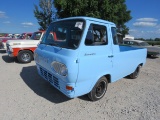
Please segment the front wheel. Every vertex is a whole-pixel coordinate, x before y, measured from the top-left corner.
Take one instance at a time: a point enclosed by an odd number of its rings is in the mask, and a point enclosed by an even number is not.
[[[140,72],[140,70],[141,66],[139,65],[134,72],[129,75],[130,78],[133,79],[137,78]]]
[[[33,53],[32,52],[27,50],[22,50],[24,51],[20,51],[17,57],[19,62],[24,63],[28,63],[32,61],[33,59]]]
[[[96,101],[102,98],[105,94],[107,90],[108,82],[108,81],[105,77],[101,77],[98,82],[97,82],[93,88],[89,94],[88,92],[88,96],[92,101]]]

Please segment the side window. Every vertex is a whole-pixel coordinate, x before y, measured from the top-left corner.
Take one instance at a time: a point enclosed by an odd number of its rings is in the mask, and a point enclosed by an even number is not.
[[[116,28],[114,27],[111,28],[112,34],[113,42],[116,46],[118,44],[118,40]]]
[[[35,38],[35,40],[39,40],[41,36],[42,33],[36,33]]]
[[[30,39],[31,35],[27,34],[26,39]]]
[[[47,37],[47,41],[48,41],[52,43],[54,39],[53,38],[53,34],[51,32]]]
[[[130,44],[129,41],[124,41],[124,45],[125,44],[129,45]]]
[[[133,45],[137,46],[138,44],[139,43],[133,42]]]
[[[130,45],[136,45],[134,46],[138,45],[136,42],[132,41],[130,41]]]
[[[130,45],[134,45],[134,42],[130,41]]]
[[[88,30],[87,35],[85,41],[85,45],[90,46],[104,45],[108,44],[108,39],[106,26],[101,25],[91,24]]]

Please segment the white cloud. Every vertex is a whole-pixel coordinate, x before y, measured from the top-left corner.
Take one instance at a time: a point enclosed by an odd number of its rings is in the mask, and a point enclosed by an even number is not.
[[[134,29],[130,29],[129,32],[136,32],[138,31]]]
[[[6,14],[4,13],[6,12],[0,11],[0,18],[7,18]]]
[[[12,23],[10,21],[6,21],[2,23],[8,24]]]
[[[160,28],[160,24],[159,24],[155,26],[157,27],[155,28]]]
[[[160,25],[158,21],[158,19],[152,18],[140,18],[136,20],[133,24],[134,27],[133,28],[129,30],[129,34],[135,37],[136,38],[142,38],[147,39],[154,38],[152,39],[156,38],[160,38]]]
[[[154,38],[152,39],[156,38],[160,38],[160,29],[156,29],[158,30],[147,30],[149,31],[145,30],[130,30],[129,33],[130,35],[135,37],[136,38],[142,38],[147,39]]]
[[[160,36],[160,30],[159,28],[156,32],[156,34],[159,34]]]
[[[28,28],[30,26],[23,26],[24,28]]]
[[[155,31],[145,31],[148,33],[155,33]]]
[[[1,11],[0,10],[0,14],[5,14],[5,12]]]
[[[159,19],[151,18],[141,18],[137,19],[137,21],[150,22],[157,22],[158,20]]]
[[[133,23],[134,26],[141,27],[153,27],[157,25],[157,23],[149,22],[137,22]]]
[[[34,24],[30,22],[25,22],[20,24],[23,24],[21,25],[28,26],[33,26]]]

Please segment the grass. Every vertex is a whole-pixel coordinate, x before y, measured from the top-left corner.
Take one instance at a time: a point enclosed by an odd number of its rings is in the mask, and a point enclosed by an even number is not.
[[[154,44],[155,45],[160,45],[160,41],[145,41],[151,45]],[[160,46],[159,46],[159,47],[160,47]]]

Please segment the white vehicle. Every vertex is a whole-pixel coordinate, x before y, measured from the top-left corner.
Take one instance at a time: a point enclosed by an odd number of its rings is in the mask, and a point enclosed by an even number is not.
[[[5,37],[1,37],[0,40],[0,49],[5,49],[6,51],[6,42],[9,40],[15,40],[15,38]]]
[[[38,32],[34,32],[33,35],[32,35],[30,40],[8,40],[6,44],[7,48],[7,52],[10,57],[17,57],[18,61],[22,63],[28,63],[32,61],[33,60],[33,56],[34,52],[37,47],[37,46],[41,40],[45,32],[46,31],[36,31]]]

